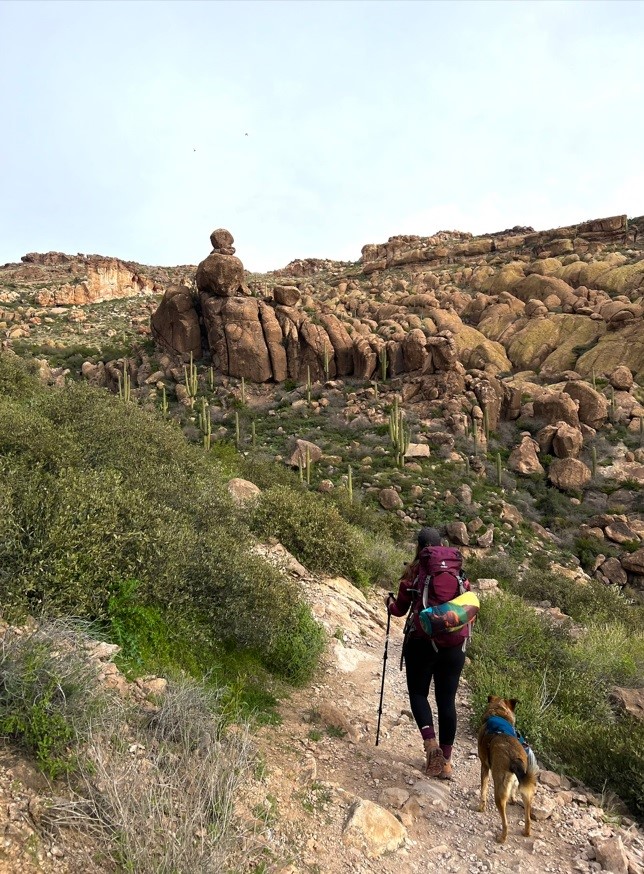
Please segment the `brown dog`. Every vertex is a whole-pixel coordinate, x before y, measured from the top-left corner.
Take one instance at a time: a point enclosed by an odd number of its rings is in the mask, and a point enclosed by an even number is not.
[[[538,768],[534,754],[526,751],[516,736],[514,711],[517,703],[515,699],[508,700],[490,694],[478,737],[478,753],[481,763],[481,790],[479,811],[484,812],[486,807],[490,770],[493,778],[495,803],[500,814],[502,823],[502,830],[496,841],[503,844],[507,837],[508,830],[506,806],[517,780],[525,811],[525,824],[523,835],[530,836],[530,825],[531,805],[536,787]]]

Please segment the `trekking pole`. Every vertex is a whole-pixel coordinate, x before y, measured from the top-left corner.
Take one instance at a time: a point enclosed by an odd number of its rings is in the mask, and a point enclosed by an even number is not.
[[[384,686],[386,670],[386,665],[388,653],[388,648],[391,618],[391,614],[388,609],[388,617],[386,629],[386,634],[383,661],[383,667],[379,705],[378,716],[376,740],[375,745],[378,746],[379,742],[380,727],[383,708]],[[393,593],[388,593],[393,597]]]

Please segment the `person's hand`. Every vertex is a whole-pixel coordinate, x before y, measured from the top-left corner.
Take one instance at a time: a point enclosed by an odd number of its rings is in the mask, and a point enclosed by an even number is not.
[[[391,601],[396,599],[392,592],[388,592],[385,598],[385,605],[388,611],[389,611],[389,606]]]

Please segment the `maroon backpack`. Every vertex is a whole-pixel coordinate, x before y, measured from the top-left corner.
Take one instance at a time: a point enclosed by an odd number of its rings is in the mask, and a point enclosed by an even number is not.
[[[459,550],[452,547],[435,546],[437,547],[427,547],[420,553],[419,572],[416,581],[418,592],[412,610],[414,614],[414,626],[425,633],[418,617],[419,612],[424,608],[446,603],[466,591],[470,591],[470,585],[463,570],[463,559]],[[435,648],[445,646],[450,647],[463,644],[469,636],[469,629],[457,632],[445,632],[437,634],[431,638]]]

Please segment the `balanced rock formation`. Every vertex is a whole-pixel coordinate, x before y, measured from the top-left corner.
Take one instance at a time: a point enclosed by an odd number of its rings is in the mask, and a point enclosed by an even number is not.
[[[218,229],[211,234],[212,252],[197,266],[195,295],[185,286],[173,287],[166,292],[151,320],[153,337],[163,350],[184,359],[191,354],[195,358],[209,357],[218,371],[224,374],[257,382],[293,380],[301,382],[310,377],[313,381],[353,375],[362,379],[413,372],[419,375],[448,373],[457,367],[460,347],[484,367],[491,362],[498,368],[510,366],[501,346],[489,341],[475,329],[464,326],[458,317],[444,312],[440,326],[412,315],[407,319],[406,309],[395,306],[383,306],[379,315],[386,329],[380,332],[380,320],[372,320],[369,308],[362,309],[362,319],[351,317],[344,306],[337,306],[334,313],[327,304],[313,319],[304,306],[302,291],[297,285],[274,285],[271,297],[253,294],[245,282],[243,263],[235,256],[234,239],[228,230]],[[391,318],[396,315],[406,323],[406,330]]]

